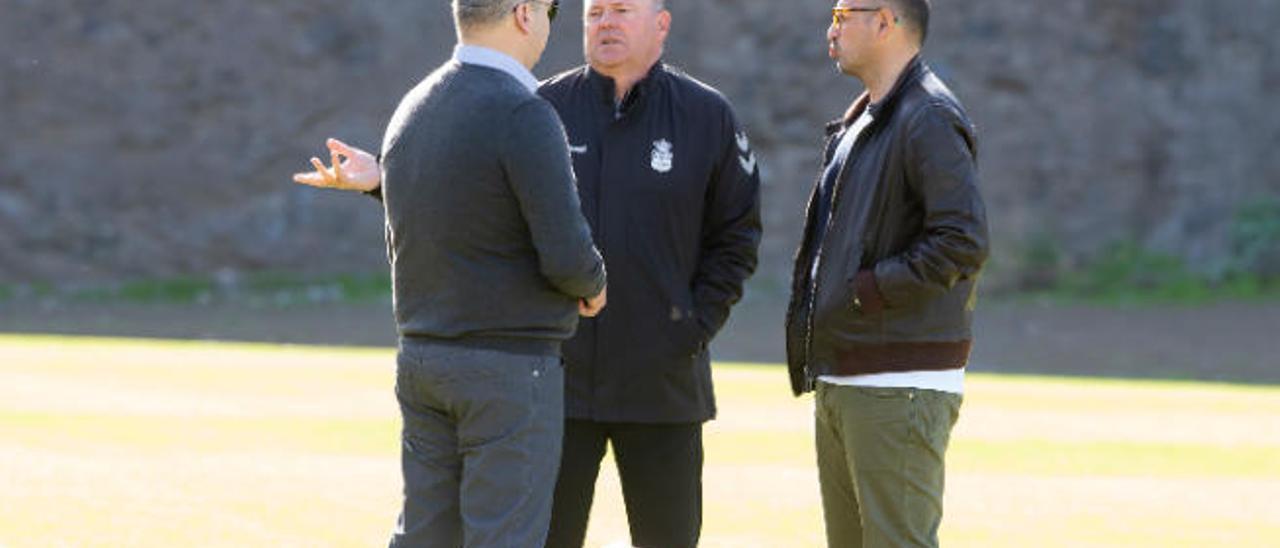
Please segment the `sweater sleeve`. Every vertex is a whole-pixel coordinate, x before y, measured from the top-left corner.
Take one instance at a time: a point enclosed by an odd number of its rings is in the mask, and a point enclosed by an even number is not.
[[[582,213],[564,130],[553,108],[544,99],[533,97],[515,108],[505,135],[500,144],[500,157],[509,182],[529,229],[542,275],[560,292],[575,298],[589,298],[599,294],[606,284],[605,267],[601,255],[594,245],[588,224]]]
[[[375,199],[380,203],[383,202],[382,189],[381,181],[380,180],[378,186],[370,190],[361,192],[365,195]],[[380,168],[382,164],[382,152],[378,152],[376,155],[376,161]]]

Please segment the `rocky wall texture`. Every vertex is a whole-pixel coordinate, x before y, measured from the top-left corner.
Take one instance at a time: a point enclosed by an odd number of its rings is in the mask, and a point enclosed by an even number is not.
[[[206,0],[198,3],[145,0],[0,0],[0,217],[0,283],[47,281],[65,283],[265,269],[316,272],[366,271],[385,267],[379,206],[368,198],[298,187],[288,179],[333,134],[373,149],[399,96],[449,54],[454,35],[445,0]],[[1049,245],[1064,267],[1085,263],[1111,242],[1124,240],[1181,257],[1209,272],[1230,261],[1234,216],[1241,206],[1280,192],[1280,111],[1271,105],[1280,84],[1280,42],[1269,34],[1280,22],[1280,3],[1269,0],[1063,0],[1055,2],[935,0],[933,30],[925,55],[967,105],[982,137],[981,167],[996,248],[988,287],[1015,287],[1035,278],[1033,251]],[[783,292],[806,194],[816,174],[822,123],[843,111],[860,87],[835,72],[824,51],[831,0],[667,0],[676,17],[666,59],[726,92],[753,137],[764,174],[766,239],[757,286]],[[535,72],[544,77],[580,62],[580,2],[567,0],[547,55]]]

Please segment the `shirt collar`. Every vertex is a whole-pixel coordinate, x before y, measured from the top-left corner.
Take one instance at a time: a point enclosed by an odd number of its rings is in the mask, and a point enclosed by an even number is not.
[[[461,63],[486,67],[498,70],[506,73],[513,77],[532,92],[536,92],[539,83],[534,76],[525,66],[509,55],[493,49],[480,46],[459,44],[455,47],[453,59]]]

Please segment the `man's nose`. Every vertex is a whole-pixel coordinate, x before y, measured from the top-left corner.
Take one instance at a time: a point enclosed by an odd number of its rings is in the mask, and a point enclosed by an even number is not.
[[[597,24],[602,27],[608,26],[611,27],[615,26],[617,22],[617,15],[612,10],[606,10],[601,13]]]

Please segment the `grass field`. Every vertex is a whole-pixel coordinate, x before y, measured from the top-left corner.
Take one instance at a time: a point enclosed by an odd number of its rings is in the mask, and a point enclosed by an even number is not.
[[[0,337],[0,546],[383,546],[399,508],[398,418],[392,395],[393,354],[387,350],[35,337]],[[1280,546],[1280,387],[993,376],[973,374],[951,449],[943,543],[952,546]],[[706,430],[704,547],[821,546],[821,516],[813,461],[811,399],[790,398],[782,368],[721,364],[715,367],[721,414]],[[587,545],[600,546],[627,538],[617,478],[604,467]]]

